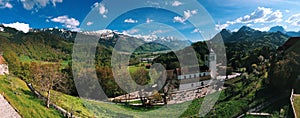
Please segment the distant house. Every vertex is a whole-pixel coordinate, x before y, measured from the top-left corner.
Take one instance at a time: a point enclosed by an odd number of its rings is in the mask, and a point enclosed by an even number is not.
[[[8,65],[7,65],[5,60],[2,55],[1,53],[0,58],[0,75],[10,74],[9,73]]]
[[[4,28],[0,26],[0,32],[3,32],[4,30]]]
[[[146,64],[145,68],[146,66],[146,69],[150,69],[152,65],[150,64]]]
[[[156,58],[140,58],[140,62],[150,63],[154,61],[153,60]]]

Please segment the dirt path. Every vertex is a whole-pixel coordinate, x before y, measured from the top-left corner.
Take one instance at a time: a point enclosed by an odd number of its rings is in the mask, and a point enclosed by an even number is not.
[[[20,116],[14,109],[4,98],[0,93],[0,117],[3,118],[21,118]]]

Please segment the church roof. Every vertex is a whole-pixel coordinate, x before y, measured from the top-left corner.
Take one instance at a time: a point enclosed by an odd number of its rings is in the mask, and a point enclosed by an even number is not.
[[[5,59],[3,58],[4,57],[0,55],[0,64],[6,64],[5,61]]]
[[[300,37],[293,37],[291,38],[287,41],[280,47],[279,48],[279,49],[284,50],[286,50],[295,44],[296,42],[300,41]]]

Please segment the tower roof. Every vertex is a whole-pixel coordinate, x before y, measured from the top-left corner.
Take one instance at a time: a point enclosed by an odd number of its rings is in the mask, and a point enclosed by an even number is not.
[[[215,53],[213,49],[210,49],[210,53]]]

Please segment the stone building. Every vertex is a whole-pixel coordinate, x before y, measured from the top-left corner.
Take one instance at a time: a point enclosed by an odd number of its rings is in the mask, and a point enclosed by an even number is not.
[[[9,71],[8,66],[5,60],[2,55],[1,53],[0,56],[0,75],[10,74],[9,73]]]

